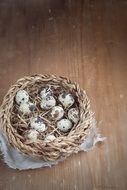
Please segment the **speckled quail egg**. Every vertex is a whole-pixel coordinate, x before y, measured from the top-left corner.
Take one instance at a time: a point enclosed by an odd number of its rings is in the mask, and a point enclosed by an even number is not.
[[[65,108],[67,108],[71,107],[74,103],[74,101],[75,101],[73,96],[72,95],[72,94],[64,92],[61,94],[60,94],[58,98],[59,100]]]
[[[46,98],[48,96],[52,96],[53,94],[53,93],[52,89],[48,86],[47,86],[41,90],[40,95],[42,99]]]
[[[29,100],[29,93],[28,95],[27,91],[23,90],[19,90],[16,94],[16,95],[15,99],[17,104],[20,104],[24,102],[28,102]]]
[[[72,128],[72,122],[70,120],[63,118],[65,119],[61,119],[61,120],[57,122],[57,127],[60,131],[65,132],[66,132],[70,129]]]
[[[34,111],[36,108],[35,104],[34,104],[30,102],[25,102],[21,103],[19,107],[19,111],[23,113],[24,114],[28,114]]]
[[[56,121],[60,119],[64,116],[64,111],[62,107],[60,106],[54,106],[52,109],[50,114],[51,118],[52,119]]]
[[[50,109],[56,105],[56,101],[54,97],[52,96],[47,96],[47,97],[41,100],[40,106],[41,108],[46,110]]]
[[[25,137],[34,142],[37,140],[39,134],[38,131],[37,131],[34,129],[30,129],[25,136],[27,136]]]
[[[75,123],[77,123],[79,120],[79,110],[76,108],[71,108],[68,112],[68,118],[74,122]]]
[[[42,117],[41,119],[38,115],[37,117],[31,118],[30,123],[30,127],[38,131],[38,132],[42,132],[46,130],[46,126],[42,119]]]
[[[45,139],[45,141],[49,142],[52,141],[53,141],[57,138],[53,135],[47,135]]]

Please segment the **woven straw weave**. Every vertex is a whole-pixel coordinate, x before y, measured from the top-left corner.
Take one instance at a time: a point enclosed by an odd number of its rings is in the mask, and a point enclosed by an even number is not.
[[[21,152],[28,155],[41,160],[50,161],[54,161],[58,159],[64,159],[69,156],[73,153],[77,153],[80,149],[80,145],[84,142],[84,140],[89,132],[89,130],[92,124],[93,115],[90,108],[90,102],[84,90],[81,89],[78,84],[75,83],[70,80],[63,77],[59,77],[52,75],[35,75],[22,78],[18,80],[15,84],[11,86],[9,90],[5,96],[3,102],[1,106],[0,114],[0,118],[1,128],[4,134],[8,141],[9,145],[17,149]],[[59,92],[63,90],[68,91],[73,94],[76,99],[76,104],[80,111],[80,119],[77,125],[74,125],[72,129],[67,133],[64,134],[59,132],[46,118],[47,123],[50,125],[50,129],[49,134],[55,132],[57,137],[53,142],[46,142],[43,140],[39,140],[35,142],[29,142],[25,141],[22,131],[19,130],[20,126],[19,127],[18,123],[20,119],[22,123],[22,119],[15,111],[15,95],[20,89],[24,89],[30,92],[30,96],[33,102],[34,100],[34,95],[36,90],[40,89],[40,86],[50,85]],[[39,112],[37,109],[37,113]],[[44,119],[45,117],[43,113]]]

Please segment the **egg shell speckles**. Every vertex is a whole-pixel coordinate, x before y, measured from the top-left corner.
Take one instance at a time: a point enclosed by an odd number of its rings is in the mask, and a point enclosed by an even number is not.
[[[53,96],[49,96],[43,99],[42,100],[40,104],[40,107],[45,110],[46,110],[50,109],[56,105],[56,101],[54,97]]]
[[[79,120],[79,110],[76,108],[71,108],[68,112],[68,118],[74,122],[75,123],[77,123]]]
[[[66,119],[61,119],[61,120],[57,122],[57,127],[60,131],[65,132],[66,132],[70,129],[72,128],[72,122],[70,120]]]
[[[31,128],[32,128],[38,131],[39,132],[44,132],[46,130],[46,126],[42,119],[38,116],[37,117],[31,118],[30,123]]]
[[[19,107],[19,111],[23,113],[24,114],[28,114],[32,112],[36,109],[36,107],[33,103],[29,102],[23,102],[25,103],[21,103]]]
[[[58,106],[54,106],[51,111],[50,116],[51,114],[51,119],[55,120],[56,121],[60,119],[64,116],[64,111],[62,107]]]
[[[25,136],[27,136],[25,137],[34,142],[36,142],[39,134],[36,130],[32,129],[30,129]]]
[[[22,103],[30,101],[29,100],[29,93],[28,95],[27,91],[23,90],[19,90],[16,94],[15,98],[16,102],[16,103],[20,105]]]
[[[41,90],[40,95],[42,99],[46,98],[48,96],[52,96],[53,94],[53,93],[52,89],[48,86],[47,86]]]
[[[65,108],[67,108],[71,107],[74,103],[75,101],[73,96],[72,95],[72,94],[64,92],[63,93],[59,95],[58,99],[62,104]]]

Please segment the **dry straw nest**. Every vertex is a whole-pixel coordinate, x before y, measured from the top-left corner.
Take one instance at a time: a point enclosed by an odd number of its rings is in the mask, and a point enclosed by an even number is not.
[[[63,159],[69,156],[73,153],[80,151],[80,146],[84,141],[90,131],[88,130],[91,128],[92,124],[93,115],[90,108],[90,102],[84,90],[79,87],[79,85],[64,77],[59,77],[52,75],[32,75],[34,76],[29,76],[18,80],[15,84],[11,86],[9,90],[5,96],[1,108],[0,114],[1,126],[2,130],[8,141],[9,145],[17,149],[21,152],[25,154],[29,155],[37,159],[48,161],[54,161],[59,159]],[[64,133],[60,131],[56,128],[55,123],[52,122],[48,116],[48,111],[44,111],[40,109],[39,105],[40,99],[37,95],[42,87],[47,86],[45,85],[49,85],[54,91],[55,97],[61,92],[65,91],[69,92],[74,95],[75,101],[75,107],[78,107],[79,111],[79,122],[73,126],[69,132]],[[28,129],[29,121],[34,114],[40,114],[44,120],[48,127],[48,130],[42,134],[40,138],[35,142],[31,142],[28,140],[26,140],[23,134]],[[20,115],[18,112],[18,106],[15,102],[15,96],[18,91],[23,89],[26,90],[29,94],[32,102],[36,103],[37,107],[34,113],[27,115]],[[56,137],[55,141],[49,142],[44,141],[44,136],[47,134],[54,134]],[[65,110],[65,118],[66,116],[67,109]]]

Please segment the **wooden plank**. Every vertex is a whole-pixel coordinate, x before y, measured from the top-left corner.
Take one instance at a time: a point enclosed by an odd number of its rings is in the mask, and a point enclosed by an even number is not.
[[[48,73],[66,76],[79,83],[87,92],[91,100],[92,107],[95,112],[99,127],[102,133],[107,137],[107,141],[101,146],[97,146],[94,150],[87,153],[82,153],[72,156],[62,163],[52,168],[48,168],[36,170],[24,171],[17,171],[7,168],[1,158],[0,167],[0,189],[5,190],[14,190],[21,189],[26,190],[43,189],[48,190],[63,189],[70,190],[74,189],[81,190],[127,190],[127,136],[127,71],[127,13],[127,2],[124,0],[120,1],[116,0],[102,1],[72,0],[63,0],[65,1],[53,0],[24,1],[16,0],[1,0],[0,3],[0,100],[1,102],[10,85],[19,78],[34,73]]]

